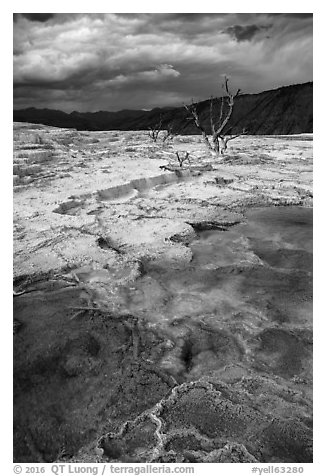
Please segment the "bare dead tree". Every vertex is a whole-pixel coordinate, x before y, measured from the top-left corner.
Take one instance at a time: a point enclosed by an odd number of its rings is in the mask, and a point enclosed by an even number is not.
[[[162,139],[163,143],[170,139],[170,140],[179,135],[180,135],[187,126],[187,124],[182,120],[176,120],[167,124],[166,129],[162,132],[164,132]]]
[[[227,125],[232,115],[235,98],[239,96],[241,91],[239,88],[236,93],[232,94],[228,85],[229,80],[225,75],[223,87],[226,95],[220,98],[220,110],[218,119],[214,119],[214,102],[212,97],[210,101],[210,114],[211,142],[200,120],[197,110],[196,104],[192,101],[191,106],[183,105],[191,115],[191,117],[194,121],[196,126],[200,131],[206,146],[212,154],[223,154],[227,148],[227,145],[229,141],[245,133],[244,129],[240,134],[238,134],[228,137],[225,131]]]
[[[149,127],[150,133],[149,131],[149,135],[154,142],[157,142],[159,135],[162,140],[163,144],[164,143],[168,140],[180,134],[181,131],[184,127],[183,123],[178,126],[178,125],[173,122],[169,123],[166,127],[167,128],[163,129],[163,119],[161,115],[159,121],[155,126]]]
[[[189,152],[185,152],[185,156],[183,157],[180,156],[178,151],[177,150],[176,154],[178,162],[180,167],[182,167],[184,162],[188,160],[188,161],[190,165]]]
[[[169,123],[164,131],[164,134],[162,138],[163,143],[170,139],[172,139],[179,134],[180,131],[177,129],[174,123]]]
[[[168,126],[166,130],[163,131],[162,142],[164,143],[168,140],[173,138],[174,136],[174,135],[170,127]]]
[[[149,127],[149,137],[155,142],[157,142],[157,140],[162,129],[162,118],[160,115],[159,121],[156,125],[152,126]]]

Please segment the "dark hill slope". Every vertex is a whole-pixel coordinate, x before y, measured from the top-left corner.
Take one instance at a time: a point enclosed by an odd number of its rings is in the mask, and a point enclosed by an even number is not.
[[[36,124],[42,124],[50,126],[60,127],[65,128],[75,128],[79,130],[97,130],[89,126],[90,122],[88,118],[82,115],[80,116],[76,116],[75,113],[68,114],[64,112],[57,110],[47,109],[27,108],[29,109],[14,110],[14,121],[19,122],[28,122]]]
[[[255,94],[245,94],[236,98],[232,117],[229,123],[232,132],[240,131],[244,128],[251,134],[292,134],[313,132],[313,82],[288,86]],[[99,130],[144,130],[158,123],[161,116],[163,128],[172,123],[182,134],[199,134],[192,120],[186,120],[187,113],[183,106],[177,108],[156,108],[150,111],[134,110],[124,110],[116,112],[101,111],[93,113],[85,113],[73,112],[69,114],[59,111],[47,109],[38,109],[32,108],[20,110],[14,110],[14,121],[23,122],[39,123],[52,126],[94,131]],[[197,110],[206,130],[210,133],[210,101],[198,102]],[[218,116],[219,108],[218,101],[215,108]]]

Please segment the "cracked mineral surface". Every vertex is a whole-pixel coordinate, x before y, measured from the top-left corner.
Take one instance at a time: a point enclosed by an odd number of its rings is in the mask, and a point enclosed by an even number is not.
[[[176,137],[168,144],[152,143],[146,132],[81,132],[38,125],[14,123],[14,461],[19,462],[69,461],[74,462],[312,462],[312,135],[284,136],[246,136],[235,139],[226,154],[217,159],[207,154],[199,136]],[[176,153],[189,154],[190,161],[179,168]]]

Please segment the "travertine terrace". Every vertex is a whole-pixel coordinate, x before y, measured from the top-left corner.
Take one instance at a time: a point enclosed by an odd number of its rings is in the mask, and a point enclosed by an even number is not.
[[[246,462],[311,462],[312,263],[311,259],[312,159],[312,135],[286,136],[243,136],[234,140],[225,155],[218,158],[208,155],[199,136],[178,136],[167,145],[152,143],[146,132],[83,132],[30,124],[14,123],[14,291],[20,294],[14,297],[14,382],[15,461],[23,461]],[[175,152],[190,153],[190,162],[178,169]]]

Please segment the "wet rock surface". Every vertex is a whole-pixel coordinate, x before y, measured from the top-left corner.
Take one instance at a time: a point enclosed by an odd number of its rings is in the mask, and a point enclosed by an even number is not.
[[[15,125],[15,150],[14,223],[14,459],[18,462],[68,461],[189,462],[312,462],[312,166],[311,141],[281,138],[237,138],[230,153],[218,161],[205,156],[198,137],[183,138],[163,148],[149,143],[145,132],[80,133],[46,126]],[[186,147],[192,159],[183,174],[158,170],[170,164],[175,150],[183,151]],[[191,170],[191,162],[195,162],[198,170]]]

